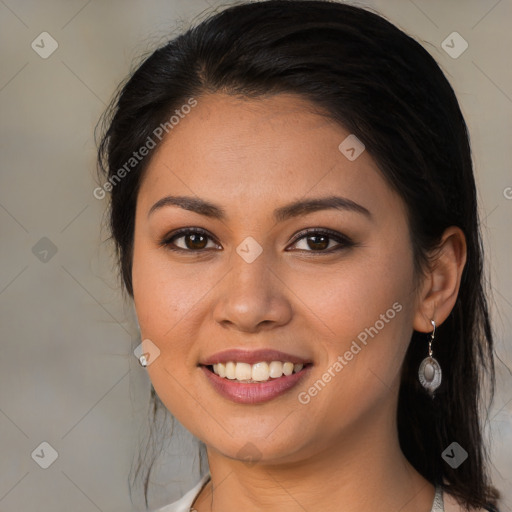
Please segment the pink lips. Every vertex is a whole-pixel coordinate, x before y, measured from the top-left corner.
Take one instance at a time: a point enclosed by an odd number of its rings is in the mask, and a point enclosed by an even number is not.
[[[310,370],[311,366],[307,366],[300,371],[293,374],[264,382],[252,383],[245,383],[220,377],[202,365],[201,369],[215,390],[224,397],[237,403],[246,404],[255,404],[265,402],[273,399],[283,394],[290,389],[298,384]]]
[[[231,349],[213,355],[200,362],[200,368],[210,384],[220,395],[236,403],[245,404],[255,404],[267,402],[285,393],[295,386],[309,374],[312,365],[310,360],[290,354],[274,350],[247,350]],[[230,361],[252,364],[260,362],[280,361],[285,362],[300,363],[306,365],[299,372],[262,382],[246,383],[221,377],[206,367],[220,362],[224,364]]]

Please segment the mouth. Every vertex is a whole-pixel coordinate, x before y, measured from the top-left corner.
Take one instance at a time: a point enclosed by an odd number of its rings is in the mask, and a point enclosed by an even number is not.
[[[235,361],[228,361],[224,363],[216,363],[208,365],[199,365],[200,369],[211,387],[222,397],[238,404],[245,404],[252,405],[268,402],[289,392],[308,376],[313,365],[311,362],[303,363],[293,363],[289,361],[262,361],[252,364]]]

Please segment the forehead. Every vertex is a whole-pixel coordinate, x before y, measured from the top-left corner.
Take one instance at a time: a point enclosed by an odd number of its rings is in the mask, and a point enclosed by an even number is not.
[[[219,94],[197,97],[197,105],[181,117],[165,137],[153,156],[144,178],[140,191],[142,202],[156,201],[166,193],[177,193],[209,198],[215,202],[246,210],[308,196],[316,197],[339,192],[357,202],[380,201],[385,203],[397,198],[385,182],[373,159],[365,150],[354,160],[349,160],[339,147],[351,134],[339,124],[321,113],[309,101],[294,95],[282,94],[254,99],[248,99]]]

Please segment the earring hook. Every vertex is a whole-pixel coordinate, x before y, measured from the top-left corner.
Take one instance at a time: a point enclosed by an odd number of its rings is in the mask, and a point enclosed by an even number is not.
[[[429,357],[432,357],[433,353],[432,348],[432,343],[435,337],[436,325],[435,321],[433,320],[431,320],[431,324],[433,325],[433,330],[430,337],[428,350],[429,352]]]

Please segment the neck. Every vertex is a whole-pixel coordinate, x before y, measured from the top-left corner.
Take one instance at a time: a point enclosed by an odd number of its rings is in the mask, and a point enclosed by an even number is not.
[[[298,461],[279,464],[275,461],[259,462],[251,466],[243,462],[226,457],[209,447],[208,454],[211,480],[193,505],[198,512],[233,512],[243,510],[274,512],[295,512],[299,510],[321,510],[325,512],[339,512],[341,503],[343,512],[379,511],[430,512],[434,496],[434,487],[411,466],[400,450],[395,416],[396,404],[389,404],[372,413],[372,417],[363,419],[347,431],[340,432],[335,443],[330,443],[328,447]]]

